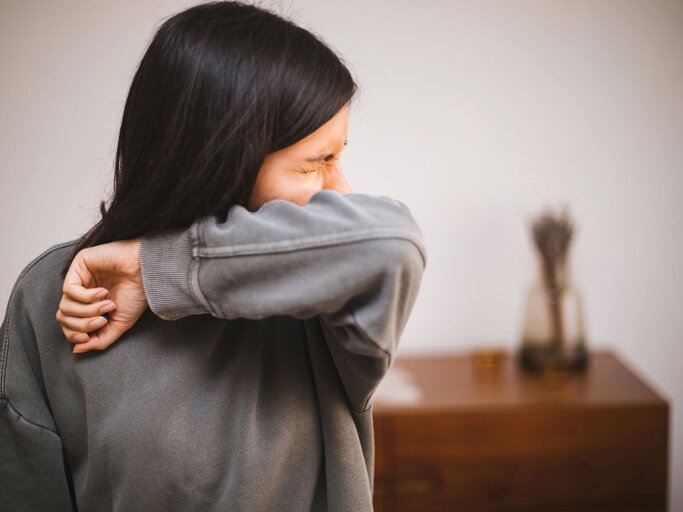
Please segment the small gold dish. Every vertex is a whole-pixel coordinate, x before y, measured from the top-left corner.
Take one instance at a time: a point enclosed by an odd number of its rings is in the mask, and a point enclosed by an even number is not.
[[[485,348],[475,349],[471,351],[471,358],[476,368],[482,370],[494,370],[499,368],[505,360],[507,353],[503,348],[495,347]]]

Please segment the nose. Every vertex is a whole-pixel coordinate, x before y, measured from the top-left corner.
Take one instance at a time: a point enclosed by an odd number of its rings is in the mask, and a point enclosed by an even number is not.
[[[324,184],[324,189],[333,189],[338,191],[343,194],[349,193],[352,191],[343,171],[339,165],[334,172],[326,176],[326,181]]]

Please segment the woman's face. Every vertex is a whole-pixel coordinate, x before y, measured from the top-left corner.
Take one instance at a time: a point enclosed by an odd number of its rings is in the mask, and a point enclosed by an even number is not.
[[[265,203],[274,199],[284,199],[304,206],[314,193],[323,189],[334,189],[344,194],[352,192],[345,178],[339,159],[345,143],[348,129],[348,102],[334,117],[308,136],[292,145],[268,155],[258,173],[247,207],[251,211],[256,211]]]

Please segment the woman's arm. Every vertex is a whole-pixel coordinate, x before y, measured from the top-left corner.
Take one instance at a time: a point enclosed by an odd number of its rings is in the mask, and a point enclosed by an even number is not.
[[[194,314],[208,313],[216,317],[256,319],[281,314],[303,319],[322,314],[338,314],[329,320],[340,322],[343,312],[365,313],[356,320],[367,335],[372,335],[371,309],[376,308],[385,314],[406,300],[412,299],[426,262],[426,254],[420,230],[406,206],[394,199],[357,193],[342,194],[332,189],[316,192],[304,207],[284,200],[269,201],[254,213],[241,206],[232,207],[224,223],[213,217],[203,219],[183,230],[143,237],[140,246],[140,266],[146,294],[151,310],[162,318],[171,320]],[[383,319],[390,322],[400,320],[392,317]]]
[[[75,258],[64,285],[64,300],[57,317],[62,324],[70,323],[71,332],[87,332],[86,322],[97,315],[99,305],[113,302],[117,309],[110,315],[111,321],[97,332],[106,341],[92,340],[75,347],[104,348],[115,340],[107,337],[107,328],[116,336],[125,329],[116,327],[117,321],[130,328],[147,306],[161,318],[172,320],[195,314],[210,314],[217,317],[257,319],[273,315],[288,315],[303,319],[322,314],[329,327],[353,326],[357,333],[366,336],[371,346],[388,347],[378,328],[391,328],[394,337],[401,331],[416,295],[426,263],[426,253],[420,230],[407,207],[395,199],[358,193],[343,194],[334,190],[320,190],[303,206],[280,199],[268,202],[254,213],[239,205],[231,207],[224,222],[213,216],[200,219],[187,228],[164,232],[129,241],[117,241],[83,250]],[[98,285],[109,291],[109,300],[92,304]]]

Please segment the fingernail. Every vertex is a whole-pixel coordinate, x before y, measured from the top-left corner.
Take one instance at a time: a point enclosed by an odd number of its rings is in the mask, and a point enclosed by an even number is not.
[[[89,329],[96,329],[106,324],[107,323],[107,319],[100,317],[99,317],[95,319],[91,321],[90,321],[88,325]]]
[[[116,307],[114,303],[109,303],[99,309],[100,313],[104,313],[108,312],[112,310]]]
[[[85,333],[79,333],[74,336],[74,340],[78,341],[79,342],[85,342],[89,340],[89,335]]]
[[[100,299],[104,297],[108,294],[108,291],[105,289],[95,294],[95,298]]]

